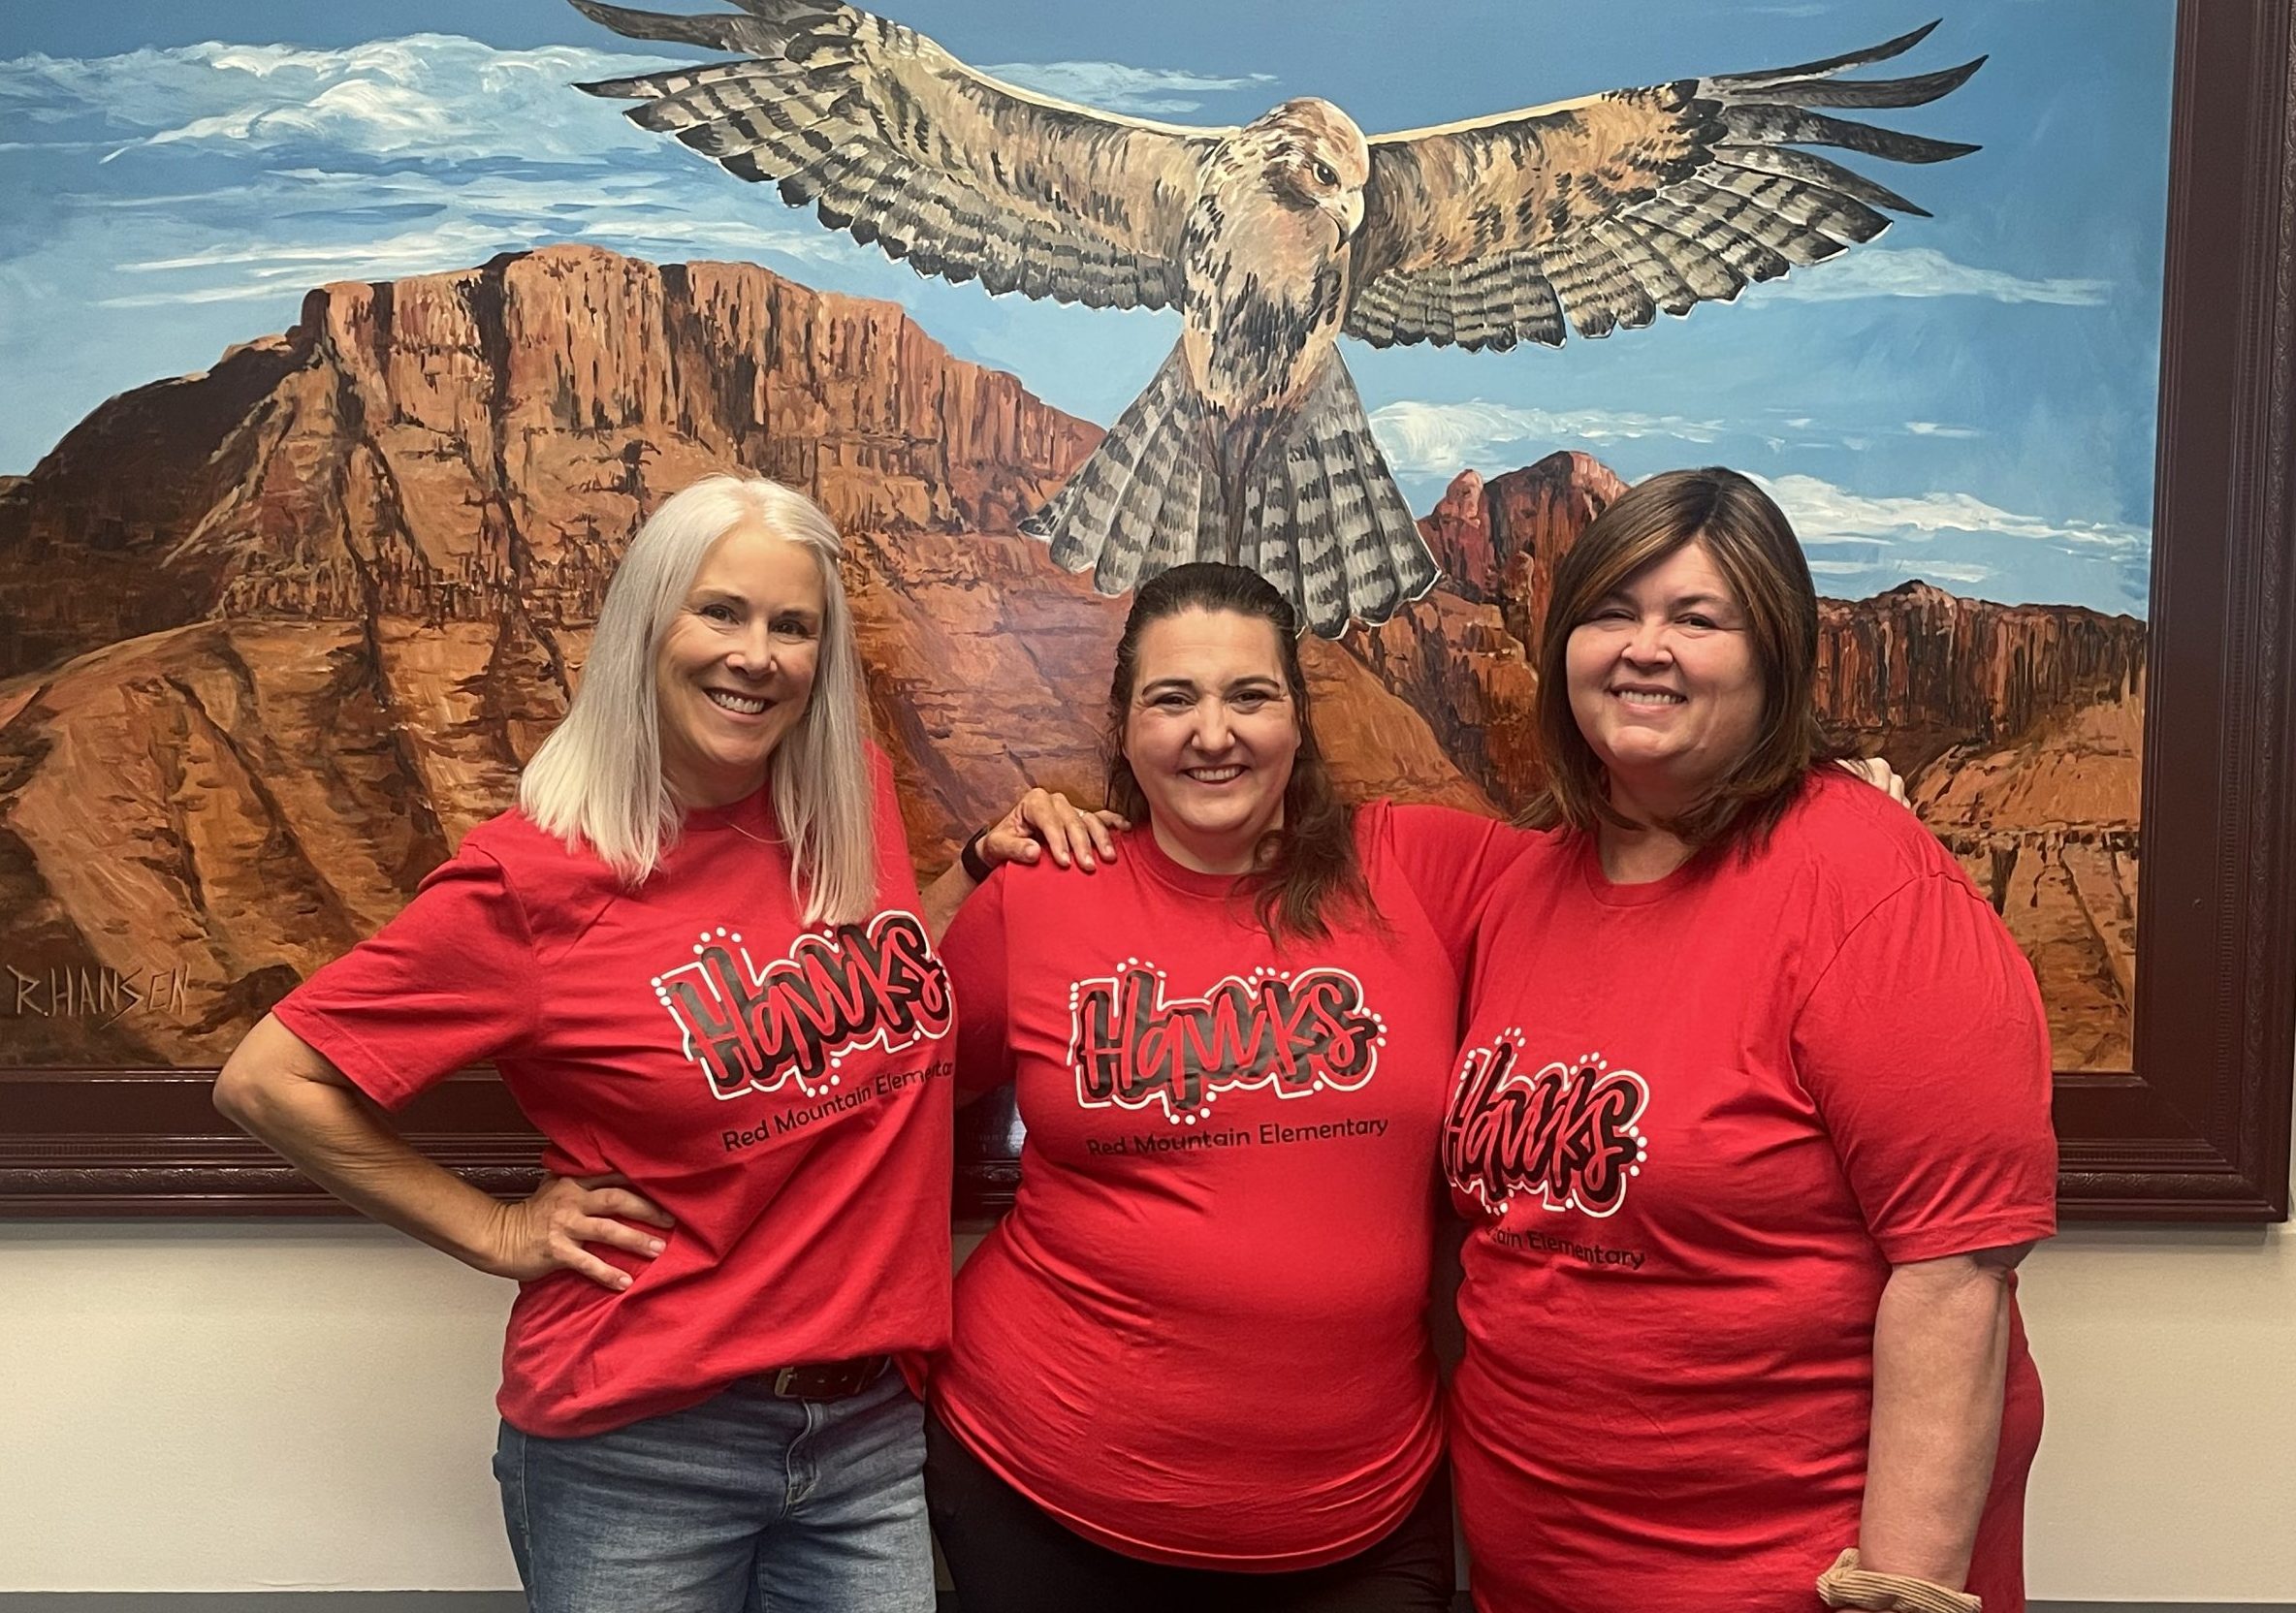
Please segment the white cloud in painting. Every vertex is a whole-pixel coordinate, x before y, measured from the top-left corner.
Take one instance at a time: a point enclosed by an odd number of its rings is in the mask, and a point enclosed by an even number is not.
[[[264,300],[278,296],[281,288],[277,284],[253,282],[188,288],[162,293],[121,295],[98,300],[94,306],[126,309]]]
[[[1906,430],[1913,435],[1957,440],[1978,438],[1984,434],[1975,428],[1924,421],[1906,422]]]
[[[159,273],[225,267],[244,267],[260,279],[305,278],[344,265],[405,271],[411,266],[450,258],[460,261],[492,245],[496,233],[472,225],[450,225],[429,230],[347,243],[304,243],[272,240],[254,247],[228,245],[167,258],[124,263],[117,266],[123,273]]]
[[[1962,264],[1929,248],[1890,249],[1867,247],[1810,267],[1748,290],[1747,300],[1770,300],[1822,301],[1881,298],[1978,297],[2001,302],[2092,306],[2106,303],[2112,288],[2110,281],[2067,277],[2032,278]]]
[[[2151,546],[2146,530],[2126,524],[2048,518],[2013,511],[1961,491],[1885,496],[1856,492],[1805,474],[1761,479],[1790,516],[1823,591],[1841,597],[1868,596],[1916,579],[1950,590],[2008,603],[2078,603],[2102,611],[2143,617],[2147,614]]]
[[[1402,475],[1449,475],[1479,460],[1487,461],[1509,447],[1531,444],[1543,455],[1564,445],[1658,438],[1711,444],[1728,429],[1721,422],[1602,410],[1551,411],[1478,400],[1460,402],[1398,401],[1382,406],[1369,416],[1373,431],[1391,467]]]
[[[1942,533],[1991,534],[2077,550],[2129,552],[2150,547],[2146,529],[2120,523],[2057,521],[2006,511],[1965,492],[1938,492],[1895,496],[1862,495],[1812,476],[1793,474],[1770,479],[1757,477],[1787,514],[1806,546],[1866,536],[1916,542]]]
[[[144,131],[117,142],[108,162],[145,148],[178,145],[350,152],[371,157],[417,155],[459,161],[512,157],[593,157],[656,140],[615,114],[610,106],[568,92],[571,83],[673,64],[674,60],[562,46],[507,51],[458,36],[417,35],[332,50],[212,43],[90,59],[22,58],[5,65],[0,90],[47,95],[50,112],[100,111],[112,127]]]
[[[1238,77],[1222,77],[1177,70],[1142,68],[1110,61],[1060,61],[1039,63],[1006,63],[982,68],[989,76],[1045,96],[1104,111],[1148,117],[1172,115],[1200,110],[1205,95],[1247,89],[1265,89],[1278,81],[1273,75],[1254,74]]]
[[[599,218],[523,218],[494,227],[458,226],[335,244],[268,243],[258,251],[229,250],[116,266],[123,273],[196,272],[229,268],[241,277],[223,284],[186,285],[172,291],[136,292],[100,299],[97,306],[128,308],[253,300],[337,279],[384,279],[470,268],[501,252],[523,250],[554,240],[578,240],[609,245],[616,251],[670,261],[720,258],[744,263],[774,252],[796,258],[827,258],[836,246],[822,232],[783,231],[733,221],[719,222],[620,214]]]
[[[1915,556],[1898,556],[1882,559],[1844,560],[1811,559],[1807,563],[1815,578],[1854,577],[1870,585],[1877,573],[1918,578],[1935,584],[1982,585],[1997,576],[1991,567],[1966,563],[1936,561]]]
[[[97,300],[98,307],[132,308],[260,300],[332,280],[391,278],[468,267],[526,241],[518,230],[452,224],[429,230],[335,243],[276,241],[254,247],[216,247],[174,257],[119,264],[121,273],[161,276],[166,289],[125,293]],[[230,272],[219,284],[211,276],[216,269]]]

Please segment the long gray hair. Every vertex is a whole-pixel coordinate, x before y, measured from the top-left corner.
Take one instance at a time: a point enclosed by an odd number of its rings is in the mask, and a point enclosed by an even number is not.
[[[766,478],[729,474],[707,477],[667,499],[634,535],[608,586],[582,677],[565,716],[540,745],[521,777],[519,805],[532,822],[572,845],[586,845],[632,888],[648,878],[677,842],[682,809],[662,774],[656,672],[662,642],[710,549],[732,528],[750,521],[811,552],[820,574],[825,608],[814,682],[803,716],[773,753],[768,766],[776,817],[789,849],[793,894],[806,925],[859,920],[875,907],[877,877],[867,724],[852,619],[839,571],[843,542],[825,516],[804,495]]]

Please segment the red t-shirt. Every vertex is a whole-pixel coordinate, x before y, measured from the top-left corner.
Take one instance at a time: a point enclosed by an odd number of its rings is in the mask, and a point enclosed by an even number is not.
[[[1478,1609],[1501,1613],[1815,1613],[1814,1580],[1858,1534],[1869,1420],[1873,1318],[1891,1266],[2019,1243],[2055,1230],[2055,1161],[2046,1026],[2030,970],[1984,898],[1914,817],[1862,781],[1815,778],[1762,851],[1704,858],[1652,884],[1611,885],[1586,837],[1553,837],[1513,866],[1489,901],[1443,1156],[1459,1205],[1482,1222],[1467,1244],[1460,1307],[1469,1347],[1453,1389],[1453,1452]],[[1969,1586],[1993,1613],[2022,1610],[2022,1493],[2040,1429],[2039,1383],[2015,1323],[2001,1442]]]
[[[931,1379],[936,1412],[980,1461],[1063,1524],[1109,1549],[1155,1562],[1235,1570],[1286,1570],[1341,1560],[1378,1541],[1409,1513],[1441,1454],[1436,1375],[1424,1323],[1437,1183],[1432,1166],[1457,1028],[1458,983],[1483,881],[1522,844],[1499,825],[1453,811],[1377,805],[1357,813],[1356,836],[1379,924],[1350,914],[1326,941],[1271,945],[1234,881],[1176,866],[1144,828],[1122,838],[1119,858],[1089,876],[1017,865],[1002,870],[963,907],[943,945],[960,1002],[959,1084],[978,1091],[1013,1078],[1026,1133],[1018,1202],[959,1274],[951,1347]]]
[[[282,1001],[276,1016],[378,1101],[395,1108],[456,1069],[489,1060],[546,1142],[545,1167],[569,1176],[619,1171],[677,1219],[654,1260],[594,1248],[635,1280],[619,1293],[566,1270],[523,1284],[510,1317],[499,1408],[509,1423],[535,1436],[589,1435],[700,1402],[735,1378],[786,1365],[937,1348],[945,1339],[950,1277],[951,996],[945,971],[926,939],[887,766],[875,755],[879,912],[833,931],[800,929],[767,790],[726,808],[687,813],[682,839],[640,889],[626,891],[598,860],[544,834],[515,810],[477,827],[394,921]]]

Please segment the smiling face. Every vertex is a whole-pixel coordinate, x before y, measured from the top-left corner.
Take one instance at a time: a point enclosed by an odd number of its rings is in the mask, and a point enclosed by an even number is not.
[[[709,550],[662,640],[655,670],[663,776],[684,806],[722,806],[751,794],[765,783],[770,756],[805,714],[814,681],[825,608],[822,575],[812,552],[749,520],[732,528]]]
[[[1565,663],[1571,708],[1580,733],[1608,773],[1611,802],[1638,820],[1675,815],[1751,749],[1760,731],[1766,700],[1744,611],[1702,543],[1694,540],[1630,576],[1568,635]]]
[[[1252,870],[1261,838],[1282,824],[1283,802],[1301,739],[1296,711],[1287,687],[1276,626],[1262,617],[1233,612],[1191,609],[1147,623],[1137,637],[1134,684],[1125,717],[1124,753],[1148,806],[1151,827],[1161,848],[1184,867],[1205,872],[1237,873]]]

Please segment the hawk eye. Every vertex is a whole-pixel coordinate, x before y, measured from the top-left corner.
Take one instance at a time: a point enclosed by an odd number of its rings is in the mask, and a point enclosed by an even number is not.
[[[1328,164],[1320,160],[1313,163],[1311,171],[1318,181],[1327,186],[1336,186],[1339,181],[1339,176],[1333,168]]]

